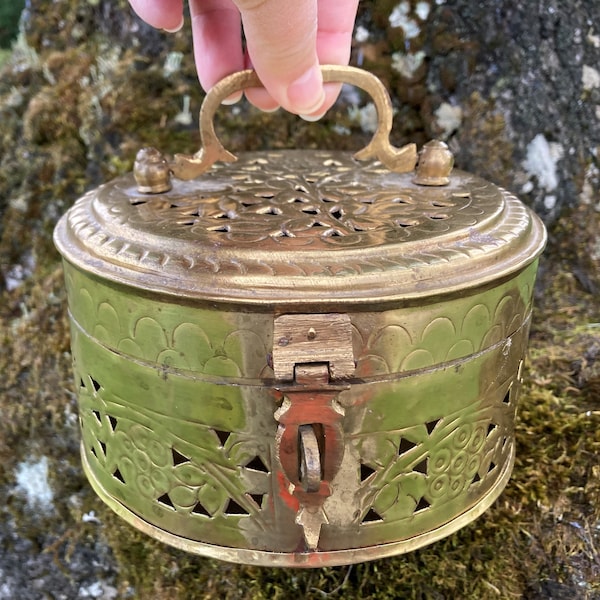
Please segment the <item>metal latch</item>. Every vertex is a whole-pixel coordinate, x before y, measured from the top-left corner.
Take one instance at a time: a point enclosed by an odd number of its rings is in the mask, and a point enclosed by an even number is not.
[[[353,375],[355,367],[352,345],[352,326],[347,314],[300,314],[280,316],[274,322],[273,368],[277,379],[282,385],[275,385],[283,395],[283,403],[274,415],[279,424],[276,440],[276,453],[284,473],[290,483],[291,493],[297,498],[299,505],[296,521],[302,526],[307,547],[311,550],[317,549],[321,526],[328,521],[322,505],[331,492],[330,483],[339,469],[344,453],[342,421],[344,410],[337,400],[339,393],[350,386],[344,381]]]
[[[322,430],[319,430],[318,426],[305,424],[299,426],[298,433],[299,451],[298,449],[300,463],[299,468],[299,479],[303,489],[307,492],[318,492],[323,478],[323,473],[321,453],[324,439]]]
[[[345,314],[328,313],[330,314],[288,314],[276,318],[274,323],[273,366],[276,379],[282,381],[293,381],[295,366],[304,363],[327,363],[331,379],[336,380],[352,377],[355,368],[352,344],[352,328],[349,316]]]

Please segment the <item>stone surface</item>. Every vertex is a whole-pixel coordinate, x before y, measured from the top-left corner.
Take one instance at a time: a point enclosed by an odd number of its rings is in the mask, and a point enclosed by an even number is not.
[[[199,146],[196,116],[202,96],[190,58],[191,46],[186,30],[172,36],[152,30],[133,17],[124,1],[29,0],[21,36],[0,75],[0,519],[0,598],[274,598],[340,596],[362,598],[428,597],[437,598],[595,598],[600,596],[600,468],[599,291],[600,1],[453,0],[361,2],[351,62],[377,73],[390,90],[396,110],[392,140],[396,145],[442,137],[454,150],[457,164],[515,192],[541,215],[550,228],[550,245],[541,265],[527,381],[517,428],[518,450],[514,476],[502,497],[479,521],[447,539],[407,556],[345,568],[301,572],[233,566],[191,557],[150,540],[123,524],[95,498],[80,469],[77,407],[71,380],[69,339],[59,258],[51,242],[52,226],[81,193],[131,169],[137,148],[151,143],[168,152],[194,152]],[[240,150],[290,147],[356,149],[368,142],[373,121],[372,104],[354,89],[344,89],[340,103],[318,124],[307,124],[287,114],[264,115],[242,105],[220,111],[218,128],[226,146]]]

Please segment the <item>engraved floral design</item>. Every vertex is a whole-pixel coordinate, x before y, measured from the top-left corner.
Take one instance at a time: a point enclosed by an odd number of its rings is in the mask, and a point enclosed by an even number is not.
[[[381,244],[409,239],[413,231],[428,235],[442,234],[456,227],[475,226],[484,209],[472,205],[470,194],[460,190],[424,188],[408,184],[410,180],[403,179],[401,183],[378,163],[363,163],[350,159],[337,159],[326,153],[319,154],[321,161],[305,161],[292,151],[282,160],[280,155],[242,160],[235,165],[235,173],[227,174],[227,167],[216,168],[207,174],[201,190],[191,195],[172,192],[167,199],[159,197],[133,202],[142,220],[154,219],[166,228],[185,229],[193,236],[217,235],[237,244],[253,243],[268,240],[291,247],[310,246],[317,239],[330,245]]]
[[[466,357],[500,343],[512,343],[507,339],[526,326],[531,312],[531,287],[524,277],[514,283],[514,288],[506,286],[487,293],[484,302],[474,302],[469,306],[461,299],[463,312],[457,314],[452,311],[450,303],[446,302],[438,313],[415,310],[408,318],[405,312],[400,319],[391,314],[382,328],[373,328],[370,322],[362,326],[363,332],[358,327],[355,336],[361,339],[355,344],[365,351],[358,355],[356,373],[360,376],[405,372],[427,368]]]
[[[489,486],[498,477],[499,466],[506,464],[513,441],[510,427],[512,410],[506,402],[495,402],[496,408],[492,409],[493,404],[475,411],[470,407],[431,422],[404,429],[400,433],[384,432],[370,439],[358,441],[358,452],[362,456],[360,502],[363,508],[358,518],[362,524],[405,519],[426,510],[439,508],[449,501],[468,493],[469,489]]]
[[[181,439],[159,423],[138,423],[139,416],[123,405],[110,406],[103,398],[111,393],[90,375],[81,375],[79,388],[80,420],[84,448],[95,475],[102,478],[104,486],[119,498],[127,502],[129,491],[121,498],[122,490],[132,490],[136,493],[135,510],[172,511],[180,515],[201,519],[252,517],[259,520],[264,497],[269,493],[270,468],[263,452],[257,450],[256,441],[250,436],[207,427],[196,431],[194,445]],[[112,416],[111,412],[119,412],[119,417]]]
[[[545,241],[541,224],[513,195],[475,176],[455,171],[448,185],[434,188],[416,185],[411,174],[389,173],[377,163],[362,164],[342,153],[291,152],[248,154],[233,165],[221,165],[194,181],[174,181],[171,192],[153,195],[139,193],[132,175],[122,177],[81,198],[58,226],[56,239],[60,250],[70,262],[117,281],[191,298],[244,300],[254,303],[288,301],[292,292],[299,301],[324,300],[332,303],[347,297],[350,287],[354,298],[419,297],[440,292],[439,268],[445,268],[444,293],[460,289],[522,267],[525,253],[538,254]],[[420,275],[420,287],[415,287],[415,269]]]
[[[221,314],[196,307],[190,310],[164,311],[162,303],[132,303],[127,295],[107,294],[101,284],[91,282],[75,272],[67,274],[69,303],[74,324],[103,345],[123,355],[134,357],[164,369],[192,371],[217,376],[256,378],[272,375],[267,363],[268,352],[264,335],[260,327],[256,330],[238,328]]]

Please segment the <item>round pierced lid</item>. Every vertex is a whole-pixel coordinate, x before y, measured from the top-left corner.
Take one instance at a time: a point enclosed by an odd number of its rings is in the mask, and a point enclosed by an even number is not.
[[[360,161],[348,154],[331,151],[287,151],[241,154],[236,163],[218,164],[191,181],[175,179],[164,192],[152,194],[141,192],[132,174],[117,179],[82,197],[58,224],[54,240],[66,260],[103,278],[146,290],[194,298],[261,304],[359,303],[420,298],[475,287],[510,275],[524,268],[542,252],[546,234],[540,220],[513,195],[478,177],[454,169],[450,174],[437,172],[425,152],[416,175],[412,170],[414,163],[400,167],[405,173],[393,172],[379,160]],[[196,157],[176,157],[173,172],[182,177],[182,162],[198,162]]]

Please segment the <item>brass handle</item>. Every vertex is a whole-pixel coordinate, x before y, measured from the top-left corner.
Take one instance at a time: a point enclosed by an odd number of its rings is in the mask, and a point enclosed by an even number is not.
[[[373,137],[367,146],[353,156],[359,160],[377,159],[392,171],[403,173],[413,171],[417,159],[416,144],[410,144],[397,148],[391,145],[389,139],[393,116],[390,98],[384,86],[378,78],[363,70],[348,66],[325,65],[321,67],[324,82],[349,83],[362,89],[370,95],[376,107],[378,118],[378,127]],[[254,70],[245,70],[231,75],[218,82],[207,94],[202,104],[200,112],[200,133],[202,146],[200,150],[192,155],[177,154],[169,166],[176,178],[188,180],[195,178],[208,170],[217,161],[231,162],[236,160],[235,156],[223,147],[215,132],[213,118],[222,101],[233,93],[249,88],[263,86]]]

